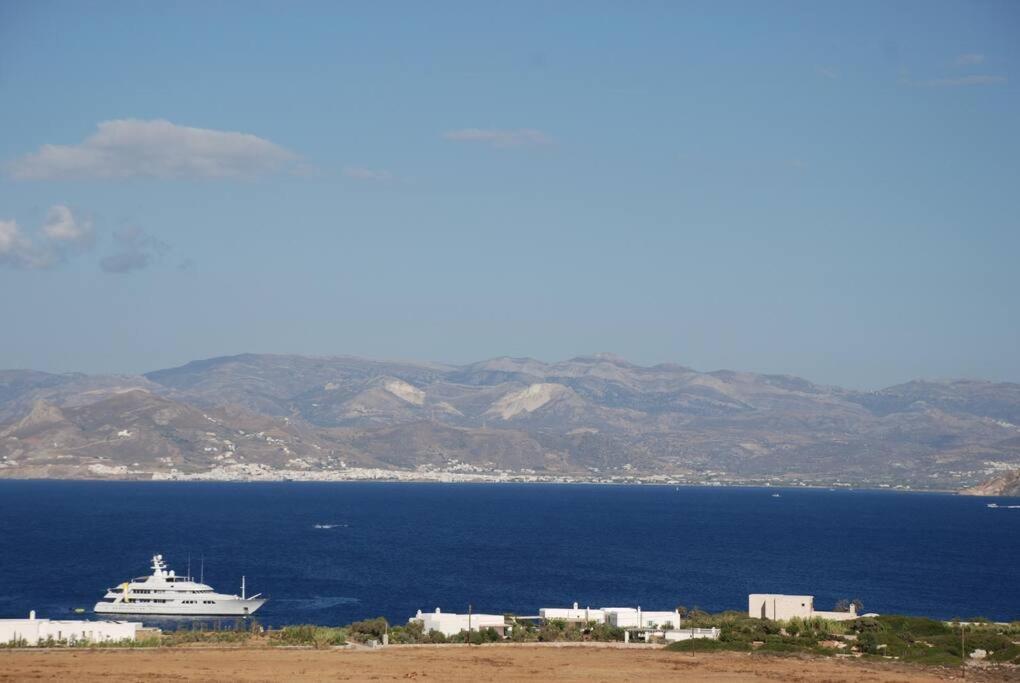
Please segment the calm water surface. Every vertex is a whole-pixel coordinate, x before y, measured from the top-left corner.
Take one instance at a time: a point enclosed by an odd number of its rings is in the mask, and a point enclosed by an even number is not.
[[[745,609],[749,592],[814,594],[818,609],[829,609],[839,597],[860,597],[867,611],[918,614],[944,618],[981,615],[1000,620],[1020,619],[1020,509],[988,509],[987,502],[1020,504],[1020,500],[858,491],[793,490],[751,489],[632,486],[351,483],[200,483],[0,481],[0,617],[18,616],[34,608],[42,616],[61,617],[77,606],[91,609],[107,587],[148,572],[149,556],[160,551],[178,573],[185,573],[189,553],[195,576],[204,555],[206,582],[222,592],[238,592],[240,576],[246,574],[250,593],[265,592],[271,599],[257,615],[262,623],[340,623],[380,615],[403,622],[418,609],[466,610],[536,614],[539,607],[570,604],[671,609],[678,604],[710,610]]]

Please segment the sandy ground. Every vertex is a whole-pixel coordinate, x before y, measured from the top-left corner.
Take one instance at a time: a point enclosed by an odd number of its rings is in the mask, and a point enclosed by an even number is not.
[[[648,681],[685,680],[730,682],[745,681],[826,681],[915,682],[959,679],[959,671],[918,668],[892,663],[720,653],[690,655],[646,648],[495,646],[477,647],[393,647],[372,651],[228,648],[170,648],[155,650],[86,650],[0,651],[0,681],[64,680],[77,682],[162,681],[357,681],[426,680],[437,681],[530,680],[583,681]],[[967,681],[1009,680],[1009,675],[968,670]]]

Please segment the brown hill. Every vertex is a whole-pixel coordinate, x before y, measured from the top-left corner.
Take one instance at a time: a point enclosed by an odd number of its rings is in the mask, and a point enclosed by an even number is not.
[[[975,486],[964,489],[959,492],[963,495],[990,496],[1013,496],[1020,497],[1020,469],[1016,470],[991,479]]]
[[[572,475],[590,479],[665,476],[699,480],[796,482],[958,488],[978,483],[1002,467],[1020,466],[1020,384],[968,381],[916,381],[872,393],[814,384],[796,377],[728,371],[701,372],[679,365],[640,366],[606,353],[556,362],[503,357],[462,366],[358,359],[246,354],[205,360],[136,377],[57,375],[27,371],[0,372],[0,476],[51,476],[57,472],[99,472],[104,464],[142,474],[148,467],[198,472],[230,462],[258,463],[267,467],[328,469],[341,463],[405,470],[468,464],[483,469]],[[237,438],[264,431],[272,440]],[[224,452],[226,439],[235,444],[230,458]]]

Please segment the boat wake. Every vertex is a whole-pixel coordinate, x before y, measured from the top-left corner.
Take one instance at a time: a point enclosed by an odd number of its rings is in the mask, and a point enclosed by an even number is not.
[[[346,528],[349,526],[346,524],[328,524],[316,523],[313,528],[318,529],[327,529],[342,528]]]
[[[360,602],[357,598],[337,596],[314,596],[310,598],[283,598],[275,600],[278,603],[285,603],[288,608],[305,611],[312,611],[330,609],[341,605],[354,604]]]

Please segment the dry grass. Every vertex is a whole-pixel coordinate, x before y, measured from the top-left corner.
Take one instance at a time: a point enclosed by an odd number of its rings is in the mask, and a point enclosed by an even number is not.
[[[359,681],[373,680],[472,681],[485,680],[630,681],[643,683],[678,679],[726,682],[749,681],[857,681],[913,683],[948,680],[959,675],[958,670],[925,669],[894,663],[826,658],[780,657],[737,653],[683,654],[645,647],[594,647],[588,646],[495,645],[489,646],[398,646],[375,650],[324,650],[235,647],[165,648],[149,650],[25,650],[0,652],[0,681],[71,680],[77,683],[135,681]],[[986,681],[1008,680],[1015,671],[982,672],[969,670],[967,680]]]

